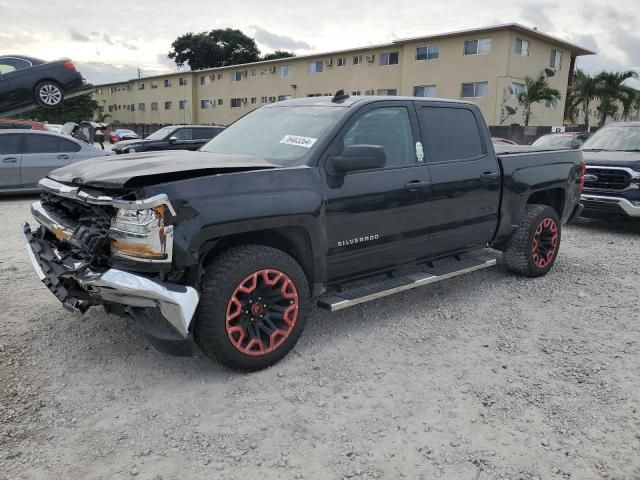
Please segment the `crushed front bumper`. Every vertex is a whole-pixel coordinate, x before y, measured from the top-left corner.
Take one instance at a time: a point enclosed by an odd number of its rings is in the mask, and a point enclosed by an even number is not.
[[[199,295],[193,287],[157,281],[146,277],[115,269],[108,269],[104,271],[93,271],[86,263],[63,257],[39,232],[33,232],[26,222],[23,226],[23,232],[27,245],[27,252],[38,277],[61,302],[66,309],[83,313],[90,307],[96,305],[118,305],[135,308],[157,308],[161,314],[182,338],[188,338],[190,325],[199,301]]]

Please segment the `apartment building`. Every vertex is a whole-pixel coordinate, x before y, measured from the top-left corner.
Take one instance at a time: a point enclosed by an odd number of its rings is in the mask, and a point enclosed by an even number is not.
[[[595,54],[581,47],[518,24],[506,24],[428,36],[398,40],[384,44],[254,63],[195,71],[179,72],[96,86],[95,97],[112,119],[125,123],[179,123],[228,124],[261,105],[291,98],[330,95],[341,89],[351,95],[405,95],[470,100],[479,106],[488,124],[492,125],[522,123],[522,110],[516,98],[523,87],[525,76],[536,77],[542,74],[548,77],[549,84],[564,94],[559,102],[534,105],[530,125],[562,125],[567,82],[573,77],[576,56]]]

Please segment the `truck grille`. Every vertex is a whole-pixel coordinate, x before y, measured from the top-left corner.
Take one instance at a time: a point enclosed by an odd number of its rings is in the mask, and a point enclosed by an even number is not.
[[[631,176],[626,170],[611,168],[613,169],[593,168],[587,167],[585,179],[585,188],[591,189],[608,190],[624,190],[630,187],[631,181]],[[590,176],[596,177],[596,180],[591,180]]]

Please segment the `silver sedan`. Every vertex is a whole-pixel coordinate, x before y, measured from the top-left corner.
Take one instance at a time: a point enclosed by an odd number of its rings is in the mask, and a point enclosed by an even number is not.
[[[0,193],[35,192],[39,191],[37,184],[38,180],[48,175],[50,171],[63,166],[86,159],[110,155],[112,152],[96,148],[75,138],[46,131],[15,129],[0,130]]]

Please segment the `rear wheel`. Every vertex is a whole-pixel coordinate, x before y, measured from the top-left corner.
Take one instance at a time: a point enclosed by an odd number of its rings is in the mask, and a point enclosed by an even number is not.
[[[526,206],[521,222],[510,238],[504,253],[504,259],[508,268],[517,273],[531,277],[536,277],[544,275],[551,269],[557,257],[559,249],[561,236],[560,222],[556,212],[551,206],[532,204]]]
[[[297,342],[303,330],[309,303],[309,289],[305,275],[295,260],[283,252],[269,247],[249,245],[232,248],[213,260],[206,268],[200,304],[194,334],[196,342],[205,355],[218,360],[230,368],[249,371],[260,370],[273,364],[285,356]]]
[[[64,98],[62,89],[56,82],[47,80],[39,83],[35,89],[35,98],[37,103],[41,106],[47,108],[54,108],[60,105]]]

